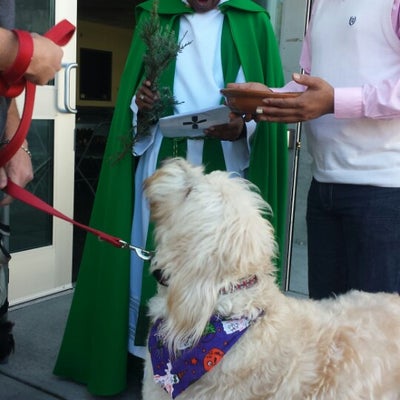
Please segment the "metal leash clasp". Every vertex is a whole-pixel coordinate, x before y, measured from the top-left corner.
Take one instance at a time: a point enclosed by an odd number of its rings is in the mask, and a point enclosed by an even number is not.
[[[121,240],[119,240],[120,246],[122,248],[128,248],[136,253],[136,255],[140,258],[145,261],[151,260],[152,259],[154,255],[154,251],[149,251],[139,247],[132,245],[125,241]]]

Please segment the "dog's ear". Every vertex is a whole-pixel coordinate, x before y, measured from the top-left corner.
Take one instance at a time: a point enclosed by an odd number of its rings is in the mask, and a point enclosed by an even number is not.
[[[194,167],[183,158],[172,158],[164,161],[159,169],[150,177],[144,181],[144,192],[149,201],[150,205],[152,218],[157,220],[159,214],[163,215],[163,211],[167,211],[179,206],[191,192],[194,186],[203,175],[203,166]]]
[[[218,299],[218,286],[216,282],[216,273],[209,273],[209,269],[206,265],[208,259],[194,256],[189,265],[180,271],[176,276],[172,275],[169,281],[169,285],[167,293],[167,303],[168,317],[163,328],[166,337],[172,351],[176,351],[183,348],[187,343],[196,342],[200,339],[210,317],[213,313]]]

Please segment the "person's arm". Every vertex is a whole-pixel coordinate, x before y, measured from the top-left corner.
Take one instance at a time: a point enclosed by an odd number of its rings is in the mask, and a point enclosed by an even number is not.
[[[141,137],[137,134],[137,127],[143,111],[152,109],[157,98],[157,94],[151,91],[151,81],[145,80],[137,89],[132,99],[130,107],[133,115],[133,120],[132,120],[134,144],[133,149],[133,155],[136,157],[142,156],[151,146],[154,142],[156,131],[158,127],[157,122],[150,126],[148,134]]]
[[[61,47],[45,37],[31,32],[33,47],[32,57],[24,75],[26,79],[36,84],[45,84],[55,76],[56,72],[61,69],[61,62],[63,54]],[[23,144],[4,167],[0,168],[0,190],[7,185],[8,179],[23,187],[33,179],[33,170],[27,141],[25,140]],[[20,44],[16,35],[11,31],[6,29],[0,28],[0,74],[13,67],[13,64],[20,50]],[[8,111],[4,135],[1,139],[4,146],[13,136],[19,125],[20,119],[14,98],[12,98]],[[0,206],[9,204],[12,200],[8,195],[0,202]]]
[[[358,87],[340,87],[334,88],[334,97],[333,102],[334,114],[336,118],[362,118],[383,119],[387,118],[400,117],[400,102],[396,94],[400,92],[400,76],[373,85],[366,84]],[[309,32],[304,39],[302,51],[300,59],[300,64],[306,74],[310,74],[311,65],[310,54],[310,47]],[[400,41],[400,0],[394,0],[391,17],[393,29]]]
[[[300,97],[287,99],[270,98],[264,99],[264,105],[258,108],[258,115],[254,118],[258,121],[282,122],[291,123],[313,119],[326,114],[333,113],[336,118],[362,118],[381,119],[400,118],[400,101],[397,94],[400,90],[400,75],[375,84],[366,84],[356,87],[333,87],[323,79],[312,76],[310,49],[310,29],[304,39],[300,62],[304,74],[293,74],[293,81],[286,85],[284,90],[300,91],[304,85],[304,92]],[[400,0],[395,0],[392,11],[392,20],[393,28],[400,40]]]
[[[3,29],[5,28],[0,28],[0,73],[6,70],[11,66],[17,55],[19,46],[17,38],[11,30]]]
[[[23,187],[33,179],[33,171],[30,154],[26,139],[21,147],[7,163],[4,167],[0,168],[0,189],[6,186],[9,178],[15,183]],[[2,139],[3,143],[12,138],[18,127],[20,120],[18,111],[15,100],[12,99],[8,111],[4,137]],[[5,196],[0,202],[0,206],[8,204],[12,201],[10,196]]]
[[[29,65],[23,76],[28,80],[36,84],[45,85],[61,68],[61,62],[63,55],[63,50],[51,40],[45,37],[35,33],[31,33],[33,44],[33,54]],[[4,72],[12,66],[19,50],[19,43],[15,34],[11,31],[6,29],[0,28],[0,72]]]

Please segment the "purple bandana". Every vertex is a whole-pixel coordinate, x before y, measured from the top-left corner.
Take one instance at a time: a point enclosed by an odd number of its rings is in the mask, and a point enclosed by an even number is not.
[[[189,346],[181,351],[176,358],[171,357],[168,350],[158,332],[159,327],[161,320],[156,321],[150,332],[148,347],[151,355],[155,382],[159,385],[174,399],[191,384],[198,380],[207,372],[217,365],[225,354],[240,338],[254,321],[250,321],[246,318],[236,319],[222,320],[217,316],[213,316],[209,322],[197,346],[193,347]]]

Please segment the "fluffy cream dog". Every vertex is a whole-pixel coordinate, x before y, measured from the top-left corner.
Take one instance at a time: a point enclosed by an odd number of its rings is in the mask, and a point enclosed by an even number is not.
[[[151,268],[161,279],[157,295],[150,301],[150,314],[154,325],[148,341],[153,352],[154,369],[149,355],[146,361],[143,394],[143,400],[160,400],[178,396],[178,400],[240,400],[253,399],[300,400],[312,399],[325,400],[391,400],[400,399],[400,297],[393,294],[370,294],[354,291],[332,300],[316,301],[295,299],[282,294],[275,283],[273,262],[276,252],[273,229],[263,216],[269,209],[251,184],[222,171],[204,175],[202,168],[192,166],[181,158],[168,161],[145,182],[145,192],[150,202],[151,214],[156,226],[157,249]],[[239,332],[230,350],[223,347]],[[215,346],[212,341],[222,332],[223,336]],[[199,378],[198,366],[207,372]]]

